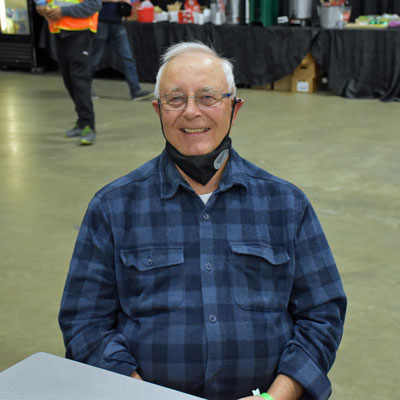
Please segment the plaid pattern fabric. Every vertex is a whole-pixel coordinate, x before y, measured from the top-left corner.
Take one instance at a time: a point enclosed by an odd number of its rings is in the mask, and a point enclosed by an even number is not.
[[[243,159],[233,149],[219,186],[205,205],[182,178],[165,153],[99,191],[89,205],[78,236],[63,296],[59,319],[65,342],[67,357],[129,376],[136,368],[144,380],[210,399],[229,400],[251,395],[251,389],[267,390],[277,373],[287,374],[303,384],[307,391],[303,399],[326,399],[330,393],[330,383],[326,375],[333,362],[342,334],[346,300],[339,275],[323,231],[313,210],[304,194],[294,186],[269,174]]]

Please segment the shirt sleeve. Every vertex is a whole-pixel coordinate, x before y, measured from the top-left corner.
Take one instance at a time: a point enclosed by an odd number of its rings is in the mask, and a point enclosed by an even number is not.
[[[81,2],[68,7],[62,7],[62,15],[71,17],[76,18],[85,18],[90,16],[97,12],[101,9],[102,5],[101,0],[85,0]]]
[[[306,205],[295,242],[295,277],[290,302],[289,311],[294,322],[293,336],[284,349],[278,368],[278,374],[282,374],[292,377],[306,389],[302,399],[324,400],[328,398],[331,392],[331,385],[327,375],[334,361],[337,350],[342,337],[344,320],[347,303],[340,276],[322,228],[315,213],[310,204]]]
[[[98,196],[94,197],[89,206],[82,223],[73,254],[63,294],[59,315],[59,324],[63,334],[67,358],[126,375],[130,375],[139,365],[129,351],[126,339],[117,330],[117,317],[120,310],[114,264],[114,253],[113,238],[108,217]]]

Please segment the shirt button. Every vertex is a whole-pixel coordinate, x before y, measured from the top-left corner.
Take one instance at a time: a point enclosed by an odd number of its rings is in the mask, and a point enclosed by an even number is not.
[[[211,271],[212,269],[212,265],[209,263],[207,263],[206,262],[205,267],[207,271]]]
[[[203,215],[203,219],[205,220],[208,220],[210,218],[208,213],[204,213]]]
[[[147,263],[148,266],[152,266],[154,262],[152,258],[148,258]]]
[[[217,321],[217,317],[214,315],[210,315],[209,317],[209,321],[213,323],[215,323]]]

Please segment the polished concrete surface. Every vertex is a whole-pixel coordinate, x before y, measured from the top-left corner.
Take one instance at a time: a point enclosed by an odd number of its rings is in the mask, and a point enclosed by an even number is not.
[[[242,155],[273,173],[294,183],[307,193],[317,211],[332,247],[348,295],[349,305],[343,341],[330,375],[333,385],[333,400],[352,400],[372,398],[399,400],[400,352],[399,340],[400,322],[399,298],[400,292],[399,254],[400,243],[400,111],[398,103],[382,103],[377,100],[348,100],[323,92],[313,95],[240,89],[238,94],[246,100],[232,134],[234,146]],[[123,80],[95,79],[94,87],[101,100],[95,101],[98,139],[94,146],[81,148],[74,139],[65,139],[62,134],[75,120],[71,102],[57,73],[38,75],[3,70],[0,74],[0,267],[0,371],[38,351],[63,355],[63,343],[57,323],[57,312],[67,270],[77,231],[88,202],[96,190],[111,180],[128,172],[160,152],[164,146],[158,120],[149,102],[132,102],[128,100],[128,88]],[[144,83],[143,88],[152,89],[152,85]]]

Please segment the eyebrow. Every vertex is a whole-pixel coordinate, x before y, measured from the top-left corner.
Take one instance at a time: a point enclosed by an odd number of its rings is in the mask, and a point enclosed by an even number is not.
[[[200,91],[220,91],[216,89],[211,87],[212,88],[208,87],[204,87],[199,90]]]
[[[216,89],[212,87],[203,87],[199,89],[194,93],[203,92],[209,92],[213,91],[222,92],[217,89]],[[178,93],[182,93],[184,92],[181,88],[177,87],[166,92],[166,94]]]
[[[180,87],[176,87],[168,91],[166,92],[168,93],[178,92],[182,92],[182,91]]]

